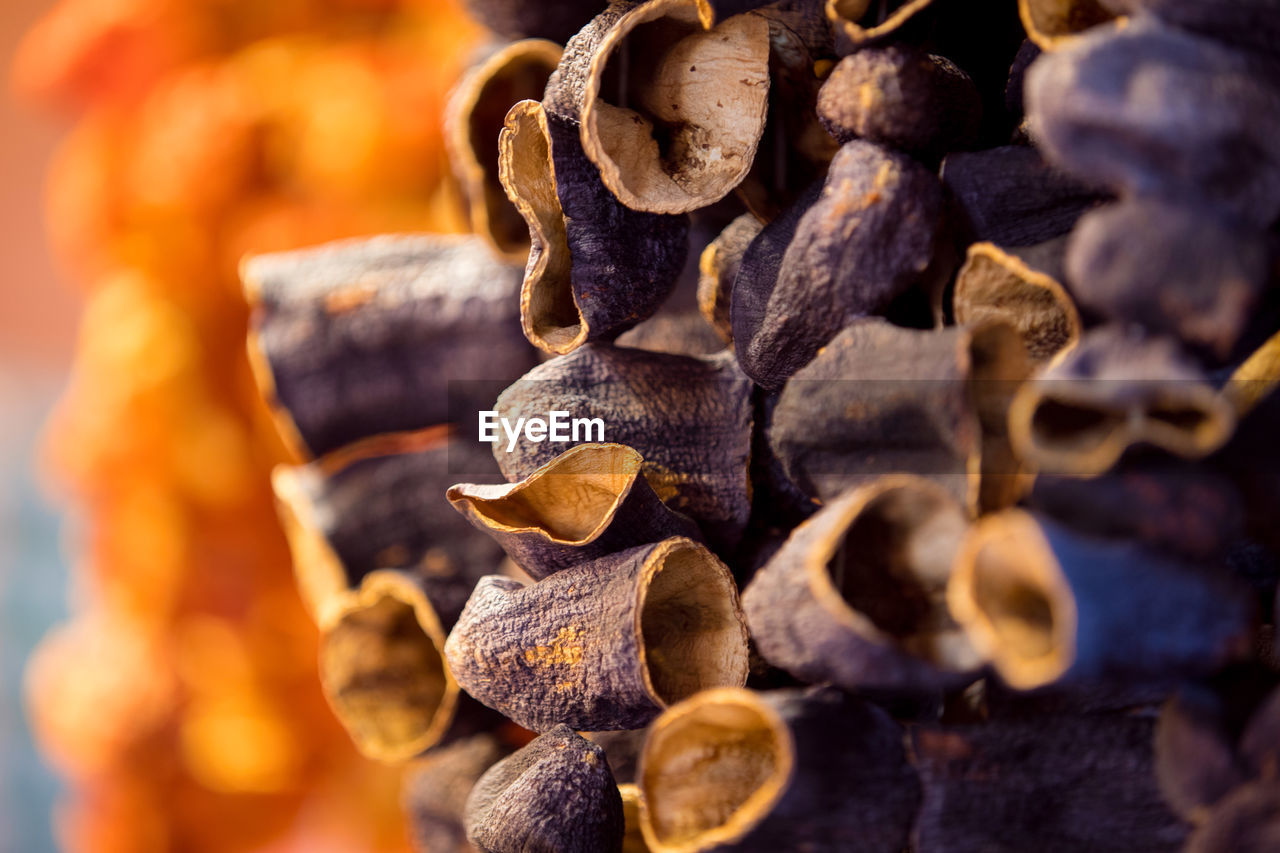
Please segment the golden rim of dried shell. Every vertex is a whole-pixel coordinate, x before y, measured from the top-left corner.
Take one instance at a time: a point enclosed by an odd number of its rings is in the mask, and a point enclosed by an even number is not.
[[[1224,397],[1232,404],[1238,416],[1243,417],[1280,385],[1280,331],[1267,340],[1244,361],[1231,375],[1223,390]]]
[[[709,29],[713,16],[707,4],[693,0],[650,0],[625,13],[605,34],[592,55],[585,83],[580,131],[583,150],[599,170],[604,184],[627,208],[654,213],[679,214],[702,208],[723,198],[747,176],[766,121],[769,81],[769,26],[766,18],[750,13],[735,15]],[[602,93],[606,67],[612,58],[625,63],[632,50],[618,51],[625,40],[645,27],[669,29],[657,36],[642,69],[623,69],[624,78],[643,69],[645,79],[624,82],[627,91],[635,90],[636,108],[606,102]],[[664,151],[652,132],[656,122],[674,129]]]
[[[871,0],[826,0],[825,10],[828,18],[844,36],[856,45],[869,40],[889,35],[904,25],[912,18],[932,5],[935,0],[908,0],[874,27],[866,28],[859,26],[856,22],[864,16],[871,6]]]
[[[583,545],[593,541],[607,529],[641,473],[643,458],[639,452],[624,445],[612,443],[590,443],[576,446],[557,456],[520,482],[496,489],[490,495],[467,494],[455,485],[446,492],[447,499],[489,529],[512,533],[530,533],[556,544]]]
[[[540,102],[530,100],[515,104],[508,113],[499,140],[499,168],[500,180],[510,199],[529,225],[532,245],[520,293],[521,323],[526,338],[538,348],[551,354],[566,354],[587,340],[589,329],[572,290],[571,278],[572,262],[568,246],[564,214],[557,193],[555,171],[551,156],[549,132],[545,113]]]
[[[744,686],[749,672],[748,633],[731,572],[710,550],[686,537],[673,537],[658,544],[647,556],[640,573],[634,628],[644,686],[656,703],[663,708],[709,687]]]
[[[320,679],[325,697],[363,756],[390,763],[399,763],[415,757],[439,741],[452,722],[460,691],[444,657],[445,634],[434,610],[421,587],[408,576],[397,571],[379,570],[368,574],[359,588],[329,600],[321,613]]]
[[[1012,509],[982,518],[972,527],[960,547],[947,590],[948,604],[954,616],[967,632],[975,648],[993,662],[1003,679],[1013,688],[1026,690],[1052,683],[1070,668],[1075,659],[1078,616],[1073,595],[1048,541],[1034,518],[1024,511]]]
[[[642,796],[641,825],[644,838],[653,853],[696,853],[735,841],[749,832],[775,807],[792,780],[796,751],[793,737],[780,715],[754,692],[743,688],[721,688],[703,691],[666,711],[652,724],[642,752],[638,782]],[[699,783],[696,775],[689,772],[689,760],[697,757],[701,766],[720,765],[731,783]]]
[[[541,79],[542,85],[536,87],[539,99],[546,81],[559,63],[563,50],[560,45],[546,39],[525,39],[504,46],[465,76],[449,101],[445,123],[445,142],[466,198],[472,231],[486,241],[497,255],[512,263],[526,263],[529,251],[528,239],[512,241],[498,232],[493,197],[498,175],[483,163],[474,136],[474,118],[480,109],[497,107],[504,114],[514,104],[510,101],[500,104],[484,103],[493,88],[528,74]],[[492,165],[497,163],[496,138],[485,143],[493,147]]]

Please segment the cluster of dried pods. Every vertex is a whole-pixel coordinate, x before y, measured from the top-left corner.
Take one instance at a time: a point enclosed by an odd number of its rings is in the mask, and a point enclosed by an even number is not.
[[[322,628],[322,684],[335,711],[366,755],[409,764],[404,799],[421,849],[596,851],[1260,851],[1280,848],[1280,677],[1273,626],[1280,549],[1276,371],[1276,225],[1280,212],[1280,3],[1269,0],[1022,0],[1018,3],[696,0],[548,3],[472,0],[476,15],[512,42],[492,49],[456,89],[447,123],[475,237],[392,236],[249,260],[243,273],[257,312],[251,344],[260,383],[306,464],[278,470],[275,481],[303,595]],[[560,410],[605,423],[609,442],[471,441],[478,411],[511,420]]]

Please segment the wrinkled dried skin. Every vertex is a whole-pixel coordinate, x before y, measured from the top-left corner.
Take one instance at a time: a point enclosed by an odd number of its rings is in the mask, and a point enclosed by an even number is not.
[[[1221,447],[1233,433],[1236,419],[1232,404],[1209,385],[1204,375],[1166,339],[1136,337],[1117,327],[1101,327],[1084,336],[1078,346],[1045,372],[1020,388],[1009,410],[1009,433],[1016,454],[1042,471],[1084,477],[1100,475],[1110,469],[1130,446],[1143,442],[1188,459],[1202,458]]]
[[[699,309],[702,315],[726,343],[732,342],[732,326],[730,316],[731,298],[734,282],[748,247],[764,226],[754,215],[747,213],[738,217],[702,251],[699,263],[699,277],[697,295]]]
[[[445,628],[453,624],[479,578],[494,571],[502,560],[501,548],[448,511],[443,492],[456,478],[456,470],[490,483],[503,482],[490,454],[465,442],[450,440],[447,428],[434,428],[423,432],[375,437],[302,466],[279,466],[271,476],[281,519],[293,555],[295,576],[304,602],[315,619],[333,596],[359,586],[364,577],[377,569],[398,569],[417,577]]]
[[[1243,0],[1239,2],[1222,2],[1218,0],[1101,0],[1102,5],[1119,14],[1149,12],[1161,20],[1185,30],[1203,34],[1229,44],[1250,48],[1262,54],[1275,54],[1276,45],[1280,43],[1280,5],[1274,0]]]
[[[1266,235],[1234,227],[1196,209],[1131,198],[1084,214],[1073,232],[1066,258],[1066,270],[1079,303],[1111,321],[1142,324],[1149,332],[1170,334],[1221,363],[1229,358],[1243,336],[1273,276],[1274,254]]]
[[[964,264],[957,275],[953,296],[954,316],[958,324],[1004,323],[1015,328],[1023,340],[1030,358],[1037,364],[1043,364],[1076,345],[1081,332],[1081,321],[1074,302],[1059,282],[1045,272],[1033,268],[1015,254],[1010,253],[991,243],[983,242],[970,245]]]
[[[823,178],[840,145],[824,128],[814,108],[822,82],[816,70],[834,60],[833,34],[817,0],[799,0],[765,7],[759,13],[769,21],[770,39],[769,73],[771,79],[766,123],[752,168],[735,193],[761,222],[770,222],[794,203],[807,186]]]
[[[712,543],[733,543],[739,538],[750,511],[748,467],[752,428],[751,387],[730,354],[701,358],[664,355],[594,343],[536,368],[501,394],[496,405],[499,415],[514,424],[519,417],[544,416],[551,410],[571,411],[575,418],[602,418],[605,440],[633,447],[644,459],[643,473],[659,497],[674,509],[695,519]],[[523,479],[576,442],[521,442],[509,453],[505,444],[494,448],[494,456],[508,481]]]
[[[321,615],[320,678],[325,697],[363,756],[392,763],[408,760],[437,743],[452,723],[458,700],[458,687],[441,652],[446,638],[435,613],[420,587],[410,578],[393,571],[378,571],[367,576],[359,589],[332,600]]]
[[[1168,700],[1162,708],[1155,732],[1155,776],[1166,802],[1182,817],[1191,822],[1202,822],[1207,810],[1246,780],[1242,766],[1235,756],[1232,741],[1220,702],[1208,690],[1189,684]]]
[[[482,734],[433,750],[425,757],[407,766],[402,785],[401,801],[409,826],[411,840],[418,853],[433,853],[437,851],[476,851],[480,850],[467,842],[464,818],[466,801],[474,785],[489,768],[511,751],[491,735]]]
[[[912,817],[919,802],[919,786],[903,752],[901,728],[877,707],[829,689],[762,692],[726,689],[704,692],[665,712],[652,727],[642,755],[639,785],[646,807],[640,816],[644,836],[652,853],[691,853],[715,849],[750,851],[806,850],[815,853],[894,853],[906,847]]]
[[[490,853],[522,853],[536,849],[561,853],[620,853],[624,826],[621,796],[600,748],[573,732],[569,727],[560,724],[489,769],[476,784],[467,800],[465,815],[468,839]]]
[[[936,177],[909,158],[857,140],[845,145],[835,158],[819,199],[804,213],[787,248],[757,324],[734,322],[735,348],[744,372],[765,389],[776,390],[843,327],[854,319],[885,310],[893,299],[924,279],[934,257],[942,209],[941,187]]]
[[[1198,462],[1183,460],[1156,452],[1130,451],[1108,472],[1086,480],[1068,475],[1038,474],[1026,502],[1029,507],[1052,517],[1082,533],[1140,541],[1155,549],[1204,563],[1221,558],[1244,533],[1244,497],[1225,474]]]
[[[1195,831],[1185,847],[1186,853],[1266,853],[1280,848],[1280,784],[1257,782],[1240,787],[1209,813],[1206,823]]]
[[[530,2],[526,0],[462,0],[470,15],[489,29],[509,40],[533,38],[548,39],[562,45],[591,20],[606,4],[606,0],[556,0],[552,2]]]
[[[1033,138],[1048,159],[1070,173],[1129,195],[1172,199],[1200,210],[1217,211],[1250,227],[1267,228],[1280,214],[1280,87],[1253,58],[1207,39],[1166,27],[1149,16],[1142,16],[1124,27],[1104,27],[1037,61],[1027,74],[1026,91],[1029,124]]]
[[[528,258],[531,241],[526,221],[508,198],[499,177],[499,157],[498,142],[508,110],[520,101],[540,99],[550,76],[560,59],[562,48],[553,41],[530,39],[507,45],[467,74],[452,95],[447,109],[445,138],[453,166],[467,201],[472,231],[486,240],[497,254],[512,264],[525,264]]]
[[[910,748],[923,784],[924,802],[914,830],[918,853],[978,853],[995,850],[1096,851],[1103,853],[1176,853],[1189,830],[1163,803],[1152,774],[1152,719],[1140,716],[1108,714],[1083,716],[1054,716],[1016,722],[998,721],[972,726],[918,726],[910,732]]]
[[[836,27],[837,32],[855,48],[865,43],[891,38],[931,6],[935,0],[890,0],[886,3],[875,0],[826,0],[826,14]]]
[[[817,112],[826,130],[841,143],[860,138],[935,161],[948,151],[969,148],[977,141],[982,105],[978,90],[966,73],[948,59],[908,46],[867,47],[841,60],[824,83],[817,99]]]
[[[799,527],[743,591],[743,607],[757,648],[765,659],[808,683],[828,682],[849,689],[879,689],[903,692],[953,688],[976,677],[981,660],[947,610],[946,587],[954,555],[969,523],[965,509],[937,484],[907,475],[889,475],[840,496]]]
[[[1043,50],[1053,50],[1069,43],[1071,38],[1090,28],[1109,21],[1115,17],[1101,0],[1018,0],[1019,15],[1030,39]]]
[[[250,303],[256,308],[249,349],[259,387],[281,421],[282,434],[294,436],[304,456],[320,455],[371,435],[422,428],[450,421],[448,386],[451,381],[513,379],[536,362],[533,351],[516,334],[519,269],[497,261],[479,238],[429,235],[402,235],[346,241],[311,249],[251,257],[242,264],[242,276]]]
[[[788,382],[779,399],[769,431],[770,445],[790,478],[807,494],[828,501],[846,489],[887,473],[910,473],[937,481],[966,506],[976,509],[983,475],[1017,477],[1021,469],[995,447],[1004,437],[992,430],[992,447],[986,449],[984,422],[995,420],[988,409],[999,410],[1000,399],[1009,397],[1025,372],[1025,362],[1015,347],[998,346],[993,362],[983,345],[985,335],[958,328],[930,331],[903,329],[879,320],[865,320],[849,326]],[[988,452],[999,465],[984,472],[983,456]],[[1011,332],[1001,335],[1014,344]],[[981,361],[981,377],[973,369]]]
[[[532,577],[538,580],[565,568],[637,546],[679,536],[700,540],[701,535],[693,521],[665,507],[641,474],[643,459],[637,451],[619,444],[583,444],[566,451],[517,484],[505,485],[458,484],[448,489],[447,499],[475,528],[488,534]]]
[[[743,178],[750,168],[764,124],[768,90],[769,34],[766,19],[754,14],[732,16],[706,30],[696,0],[650,0],[646,2],[616,2],[569,42],[560,68],[545,94],[548,112],[580,125],[580,145],[610,191],[629,209],[675,215],[704,207],[726,196]]]
[[[975,152],[950,153],[942,163],[941,176],[966,236],[973,241],[988,241],[1006,249],[1043,243],[1070,232],[1082,213],[1103,198],[1100,191],[1050,166],[1032,146],[1007,146]]]
[[[596,731],[639,728],[647,724],[669,704],[708,687],[745,684],[747,672],[747,634],[731,574],[709,551],[687,539],[670,539],[658,544],[638,547],[566,569],[530,586],[496,576],[482,579],[448,640],[445,653],[458,681],[469,694],[527,728],[542,732],[563,721],[578,730]]]
[[[948,603],[955,618],[965,628],[974,646],[992,661],[1005,683],[1023,690],[1072,681],[1165,679],[1207,673],[1247,652],[1255,613],[1246,593],[1233,578],[1210,574],[1147,552],[1131,543],[1088,538],[1020,510],[1009,510],[984,517],[971,529],[958,554],[948,589]],[[1114,584],[1117,577],[1124,577],[1129,595],[1118,594]]]

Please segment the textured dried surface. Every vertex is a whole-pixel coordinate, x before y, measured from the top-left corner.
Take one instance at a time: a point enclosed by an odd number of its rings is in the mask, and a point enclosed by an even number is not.
[[[747,175],[765,122],[768,87],[769,29],[765,18],[752,14],[732,16],[705,30],[696,0],[623,1],[614,3],[569,42],[559,69],[548,86],[544,102],[549,115],[581,128],[581,146],[607,186],[628,208],[656,213],[683,213],[711,204],[727,194]]]
[[[568,726],[559,725],[491,768],[478,780],[466,803],[467,838],[488,853],[525,853],[529,851],[554,851],[558,853],[619,853],[624,829],[621,798],[601,749],[573,732]]]
[[[1122,28],[1108,27],[1082,37],[1068,48],[1041,57],[1027,74],[1026,93],[1030,131],[1049,159],[1074,175],[1130,194],[1175,199],[1199,208],[1210,207],[1254,226],[1267,227],[1280,213],[1280,89],[1255,61],[1207,39],[1175,30],[1145,16]]]
[[[366,576],[360,588],[330,601],[321,615],[320,680],[327,700],[363,755],[392,763],[410,759],[437,743],[453,723],[459,699],[458,686],[442,656],[445,636],[438,619],[416,580],[394,571],[379,571]]]
[[[282,432],[316,456],[367,436],[426,427],[449,421],[447,388],[450,381],[514,379],[535,362],[534,352],[517,333],[519,269],[496,261],[479,238],[407,235],[344,241],[313,249],[253,257],[245,262],[242,274],[251,303],[257,308],[251,340],[260,388],[282,415]]]
[[[604,419],[606,440],[630,446],[644,457],[644,475],[661,499],[698,522],[711,542],[737,541],[750,511],[748,471],[752,424],[751,387],[730,355],[690,358],[594,344],[535,368],[501,394],[495,408],[513,424],[519,416],[542,416],[553,410],[573,411],[575,417]],[[494,454],[505,476],[512,481],[525,478],[572,444],[548,442],[534,444],[522,441],[511,453],[495,446]]]
[[[981,117],[982,101],[970,77],[950,60],[906,45],[865,48],[841,60],[823,85],[817,100],[818,114],[827,130],[842,143],[859,138],[928,158],[936,158],[949,151],[969,148],[976,141]]]
[[[756,323],[749,312],[734,310],[734,341],[740,364],[756,383],[772,391],[780,388],[787,378],[811,360],[819,348],[852,319],[885,310],[895,297],[923,280],[934,256],[942,208],[941,188],[936,177],[914,161],[866,142],[856,141],[844,145],[834,160],[819,199],[801,216],[767,295],[752,294],[752,302],[765,305]]]
[[[1127,448],[1142,441],[1187,458],[1201,458],[1220,448],[1235,428],[1235,409],[1208,383],[1206,375],[1166,338],[1145,338],[1124,327],[1108,326],[1092,330],[1059,362],[1020,388],[1009,412],[1009,432],[1017,453],[1043,471],[1079,476],[1097,476],[1112,467]]]
[[[551,118],[537,102],[523,101],[510,110],[500,140],[500,175],[503,186],[530,227],[531,249],[519,299],[521,325],[526,337],[544,352],[567,353],[588,340],[611,339],[652,314],[673,289],[687,253],[688,218],[641,213],[622,206],[603,185],[594,166],[584,157],[573,121]]]
[[[1020,722],[994,722],[981,726],[919,726],[910,733],[912,755],[924,785],[924,803],[915,828],[918,853],[983,853],[1034,849],[1051,853],[1074,853],[1083,849],[1100,853],[1172,853],[1179,850],[1188,830],[1164,804],[1152,776],[1152,720],[1138,716],[1098,715],[1048,717]]]
[[[730,316],[731,299],[735,280],[747,249],[764,226],[754,215],[747,213],[738,217],[702,251],[699,263],[700,274],[697,292],[700,313],[715,329],[724,341],[732,342],[732,326]]]
[[[299,590],[313,617],[322,611],[327,600],[336,593],[358,586],[365,576],[376,569],[401,569],[416,576],[446,629],[452,625],[479,577],[494,572],[502,559],[501,548],[449,511],[443,492],[461,473],[494,484],[502,480],[489,452],[465,442],[451,441],[443,428],[415,433],[375,437],[302,466],[280,466],[272,475],[281,518],[293,554]]]
[[[946,585],[953,557],[969,521],[963,507],[934,483],[906,476],[890,475],[850,491],[830,503],[794,531],[786,543],[754,577],[743,593],[743,606],[755,644],[765,659],[809,683],[830,682],[838,686],[907,692],[957,686],[976,677],[980,659],[950,615],[946,603]]]
[[[445,645],[450,667],[467,693],[527,728],[542,732],[561,722],[580,730],[634,729],[646,725],[668,704],[706,687],[744,684],[747,673],[747,635],[731,574],[710,552],[688,540],[672,539],[657,544],[638,547],[566,569],[528,586],[497,576],[482,578]]]
[[[1007,396],[1026,372],[1011,330],[990,332],[1008,344],[991,365],[979,357],[985,348],[977,343],[989,334],[955,327],[931,331],[904,329],[874,318],[853,323],[829,343],[810,364],[790,379],[779,398],[769,430],[770,445],[788,475],[805,493],[828,501],[848,487],[887,473],[906,472],[936,480],[967,506],[975,506],[983,462],[987,398],[998,406],[998,398]],[[1018,469],[1004,462],[992,474],[1013,475]],[[994,445],[989,450],[993,462],[1004,456]]]
[[[1072,290],[1082,305],[1115,322],[1140,323],[1151,332],[1171,334],[1217,361],[1228,359],[1241,339],[1274,275],[1273,249],[1266,235],[1235,227],[1192,207],[1176,206],[1154,201],[1128,200],[1096,209],[1081,218],[1072,235],[1065,264]]]
[[[1158,681],[1210,672],[1248,652],[1255,613],[1246,590],[1225,572],[1190,566],[1147,551],[1132,542],[1085,537],[1046,519],[1016,509],[984,517],[971,530],[957,558],[947,593],[949,606],[978,649],[992,659],[1005,682],[1025,690],[1064,680]],[[1118,594],[1117,589],[1135,591],[1128,595]]]
[[[494,764],[511,751],[491,735],[482,734],[433,750],[425,757],[408,765],[405,771],[401,797],[403,807],[408,819],[411,838],[418,853],[435,853],[439,851],[457,851],[467,853],[478,850],[467,841],[464,818],[467,799],[476,782]]]
[[[448,489],[447,499],[475,528],[488,534],[532,577],[538,580],[562,569],[640,545],[651,544],[677,535],[697,540],[702,539],[695,522],[663,505],[641,473],[643,459],[635,450],[618,444],[583,444],[562,453],[519,483],[508,485],[456,485]]]
[[[645,837],[653,853],[690,853],[707,850],[759,851],[803,850],[815,853],[896,853],[905,848],[913,817],[919,805],[919,783],[904,754],[902,729],[878,707],[830,688],[759,693],[743,690],[707,691],[667,711],[652,727],[642,755],[640,785],[647,807],[641,818]]]
[[[530,250],[529,229],[521,215],[507,197],[499,177],[499,139],[508,110],[518,102],[526,99],[539,100],[563,50],[557,43],[541,39],[527,39],[508,45],[487,58],[465,76],[454,90],[445,113],[446,140],[453,169],[466,198],[472,231],[489,242],[494,251],[510,263],[525,264]]]
[[[961,325],[1001,322],[1014,327],[1022,339],[1030,357],[1037,363],[1043,363],[1075,345],[1081,333],[1081,322],[1075,303],[1057,279],[1049,272],[1030,263],[1014,251],[1006,251],[992,243],[982,242],[969,246],[964,264],[958,272],[953,293],[953,309],[956,322]],[[1054,241],[1051,247],[1058,256],[1063,246],[1062,241]]]
[[[943,161],[941,175],[962,228],[973,241],[988,241],[1005,248],[1035,245],[1068,233],[1082,213],[1101,199],[1099,191],[1050,166],[1034,148],[1027,146],[1008,146],[980,151],[952,153]]]

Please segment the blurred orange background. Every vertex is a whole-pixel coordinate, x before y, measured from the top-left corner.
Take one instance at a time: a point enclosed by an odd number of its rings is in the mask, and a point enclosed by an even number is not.
[[[0,313],[0,461],[5,460],[0,604],[25,617],[4,636],[5,701],[1,723],[0,850],[147,851],[383,851],[407,845],[398,803],[399,772],[359,759],[322,700],[315,671],[315,633],[294,592],[288,553],[276,523],[267,475],[286,455],[257,396],[243,351],[246,314],[235,269],[245,252],[291,248],[344,236],[406,230],[456,231],[464,227],[442,147],[439,114],[479,35],[451,1],[441,0],[10,0],[0,14],[13,97],[5,102],[4,311]],[[64,513],[62,556],[70,566],[69,617],[51,629],[26,665],[24,706],[36,743],[64,781],[51,815],[52,784],[29,757],[17,697],[22,655],[63,608],[54,524],[33,497],[32,468]],[[37,448],[33,435],[55,393],[60,397]]]

